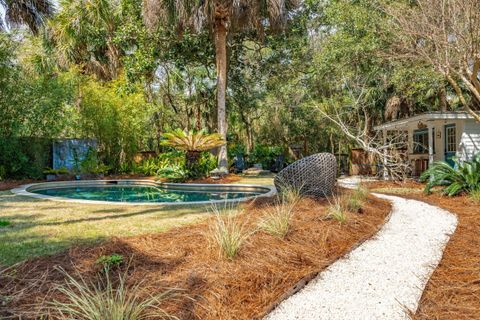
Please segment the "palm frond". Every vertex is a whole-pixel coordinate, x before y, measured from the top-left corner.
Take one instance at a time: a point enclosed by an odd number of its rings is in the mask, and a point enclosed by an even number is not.
[[[40,26],[44,23],[46,19],[52,16],[55,8],[52,2],[48,0],[2,0],[0,3],[5,9],[5,20],[7,24],[13,26],[26,25],[34,34],[38,33]]]
[[[176,129],[178,130],[162,134],[164,139],[161,144],[165,146],[169,146],[177,148],[182,150],[189,151],[207,151],[225,144],[225,142],[222,138],[220,134],[216,133],[212,134],[207,134],[202,131],[195,132],[191,131],[187,132],[180,129]]]
[[[445,186],[443,193],[450,196],[456,195],[462,192],[470,192],[480,189],[480,153],[475,155],[472,160],[463,162],[458,159],[454,159],[455,167],[452,167],[448,164],[444,162],[436,162],[432,164],[433,165],[420,176],[420,181],[427,182],[425,188],[425,192],[430,193],[432,188],[436,186]]]

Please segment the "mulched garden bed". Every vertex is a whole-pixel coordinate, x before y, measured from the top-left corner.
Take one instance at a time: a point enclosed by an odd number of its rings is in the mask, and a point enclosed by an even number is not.
[[[421,193],[415,193],[403,195],[395,194],[395,195],[426,202],[449,211],[457,215],[458,219],[457,229],[450,239],[444,252],[442,260],[430,279],[422,296],[419,307],[413,319],[480,319],[480,203],[475,203],[466,196],[451,197],[443,196],[437,192],[429,195]],[[384,182],[368,184],[370,188],[394,186],[398,187],[398,184]],[[418,184],[417,188],[423,189],[423,185]],[[416,187],[413,183],[408,187]]]
[[[133,284],[142,281],[151,294],[159,292],[164,288],[182,288],[180,296],[165,303],[163,307],[181,319],[260,319],[302,280],[309,279],[378,231],[392,208],[387,201],[370,196],[364,205],[362,213],[349,214],[347,222],[342,224],[334,220],[325,219],[327,202],[304,199],[297,205],[292,221],[292,229],[284,240],[261,231],[254,232],[234,260],[229,261],[220,256],[209,238],[213,217],[198,224],[176,228],[164,233],[113,239],[101,245],[76,247],[62,254],[31,260],[16,266],[15,271],[0,279],[0,297],[8,297],[8,303],[3,306],[3,315],[23,314],[22,319],[30,319],[39,308],[53,299],[65,299],[54,290],[55,286],[64,282],[64,275],[56,269],[59,265],[75,277],[76,271],[88,280],[96,279],[100,268],[96,262],[101,255],[120,254],[129,260],[128,283]],[[272,200],[265,199],[246,205],[245,211],[238,217],[252,230],[256,229],[259,221],[271,204]]]

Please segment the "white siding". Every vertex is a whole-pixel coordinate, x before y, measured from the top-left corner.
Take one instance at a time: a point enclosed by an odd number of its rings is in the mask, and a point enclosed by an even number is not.
[[[476,153],[480,152],[480,123],[476,122],[473,120],[467,120],[465,123],[464,130],[462,133],[459,151],[459,154],[462,160],[470,160]]]

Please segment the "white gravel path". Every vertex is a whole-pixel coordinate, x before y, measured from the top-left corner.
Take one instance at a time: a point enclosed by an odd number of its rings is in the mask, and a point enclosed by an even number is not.
[[[303,289],[283,302],[267,316],[265,320],[322,319],[334,320],[373,319],[391,320],[410,319],[406,310],[415,311],[426,283],[442,257],[443,250],[457,224],[456,216],[446,211],[419,201],[402,199],[398,197],[375,194],[392,202],[393,208],[390,218],[375,237],[365,242],[345,257],[337,261],[322,272]]]

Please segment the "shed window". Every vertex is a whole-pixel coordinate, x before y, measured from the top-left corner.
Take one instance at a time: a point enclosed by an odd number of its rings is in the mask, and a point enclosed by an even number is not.
[[[418,154],[424,154],[428,153],[429,144],[428,143],[428,129],[423,129],[419,130],[415,130],[413,133],[413,153]]]

